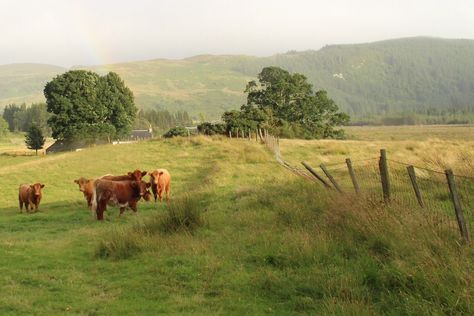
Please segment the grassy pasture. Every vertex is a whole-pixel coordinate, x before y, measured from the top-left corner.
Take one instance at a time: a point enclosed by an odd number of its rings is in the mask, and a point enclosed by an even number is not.
[[[168,140],[159,140],[114,146],[100,146],[77,152],[35,157],[31,156],[15,157],[0,155],[0,243],[2,276],[0,282],[3,292],[0,301],[0,314],[156,314],[160,313],[189,314],[390,314],[473,314],[473,251],[471,246],[461,246],[456,232],[433,230],[419,212],[407,209],[386,210],[376,203],[370,205],[349,195],[345,198],[332,199],[317,185],[294,176],[278,165],[266,149],[253,141],[219,138],[196,137]],[[126,212],[119,220],[117,209],[109,208],[106,221],[99,223],[92,218],[73,180],[79,176],[94,177],[109,173],[121,173],[138,168],[149,170],[159,167],[170,169],[172,176],[172,204],[139,203],[139,213]],[[281,141],[282,155],[296,165],[303,159],[313,163],[339,161],[348,156],[359,159],[377,157],[380,146],[386,147],[391,155],[420,162],[429,162],[438,157],[433,163],[463,165],[460,154],[472,157],[474,145],[461,137],[454,141],[433,140],[427,141]],[[39,181],[46,184],[40,213],[18,214],[17,190],[19,183]],[[183,224],[185,216],[190,224]]]

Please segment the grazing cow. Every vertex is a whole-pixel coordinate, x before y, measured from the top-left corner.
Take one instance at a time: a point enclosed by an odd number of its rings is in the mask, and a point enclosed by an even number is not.
[[[79,190],[84,193],[83,194],[86,199],[88,207],[90,208],[91,206],[92,195],[93,193],[94,179],[87,179],[82,177],[74,181],[75,183],[79,185]]]
[[[101,179],[116,181],[123,181],[128,180],[141,181],[142,177],[146,175],[147,173],[148,172],[144,171],[143,172],[137,169],[138,170],[136,170],[132,172],[128,172],[127,175],[124,175],[116,176],[108,174],[101,177]]]
[[[128,180],[124,181],[115,181],[104,179],[98,179],[94,181],[94,186],[92,200],[92,210],[96,212],[98,220],[103,220],[103,214],[107,209],[107,205],[112,205],[119,206],[121,216],[127,206],[131,208],[135,213],[137,210],[137,203],[142,197],[146,200],[149,200],[150,194],[147,189],[152,185],[143,181],[132,181]]]
[[[37,212],[42,196],[42,189],[46,185],[39,183],[32,184],[34,185],[24,184],[20,185],[19,190],[19,201],[20,213],[23,209],[23,204],[25,205],[27,213],[31,209],[32,211],[34,207]]]
[[[148,174],[150,175],[150,181],[152,185],[152,191],[156,202],[158,196],[161,203],[164,193],[166,193],[166,200],[169,201],[169,197],[171,186],[171,176],[169,172],[165,169],[158,169]]]

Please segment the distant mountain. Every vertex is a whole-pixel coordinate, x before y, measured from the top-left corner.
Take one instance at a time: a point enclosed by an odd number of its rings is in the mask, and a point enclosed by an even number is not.
[[[419,37],[350,45],[329,45],[317,51],[290,52],[269,57],[203,55],[180,60],[161,59],[100,66],[87,68],[99,72],[116,71],[135,93],[137,106],[147,108],[162,108],[172,110],[186,110],[195,116],[201,113],[209,119],[220,117],[223,111],[238,107],[246,100],[243,91],[247,82],[255,78],[257,73],[265,66],[279,66],[292,72],[304,73],[317,89],[325,89],[341,108],[353,116],[383,115],[404,112],[440,113],[444,111],[474,111],[474,40],[457,40]],[[40,100],[43,83],[66,69],[54,66],[30,64],[0,66],[0,105],[17,100]]]
[[[66,68],[51,65],[39,64],[10,64],[8,65],[0,65],[0,106],[10,103],[29,103],[44,100],[43,91],[44,85],[55,76],[66,71]]]

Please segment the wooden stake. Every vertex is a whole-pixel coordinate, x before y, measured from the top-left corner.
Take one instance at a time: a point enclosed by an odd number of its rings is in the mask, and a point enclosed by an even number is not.
[[[384,201],[387,205],[390,201],[390,181],[389,176],[388,165],[386,155],[386,150],[381,148],[380,152],[381,154],[379,162],[379,167],[382,185],[382,186]]]
[[[304,167],[317,179],[321,182],[322,182],[325,187],[327,188],[331,188],[331,187],[324,179],[324,178],[317,174],[315,170],[307,163],[303,161],[304,162],[301,162]]]
[[[456,217],[462,238],[466,242],[470,241],[469,235],[464,216],[455,181],[454,175],[451,169],[447,169],[445,172],[447,179],[451,197],[454,206]]]
[[[356,194],[359,194],[360,192],[359,184],[358,183],[353,169],[351,159],[349,158],[346,159],[346,164],[348,168],[348,171],[352,181]]]
[[[420,207],[424,208],[424,202],[422,198],[421,193],[420,191],[417,183],[415,170],[414,166],[408,166],[407,169],[407,171],[409,175],[415,194],[415,195],[420,206]]]
[[[338,192],[339,191],[340,193],[344,192],[342,190],[336,181],[327,169],[325,165],[323,164],[321,164],[320,167],[326,175]]]

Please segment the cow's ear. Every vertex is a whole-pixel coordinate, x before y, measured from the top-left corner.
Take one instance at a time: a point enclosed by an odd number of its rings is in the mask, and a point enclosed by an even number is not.
[[[161,171],[160,170],[159,175],[163,175],[163,171]]]
[[[30,185],[30,188],[34,189],[34,185]]]
[[[78,180],[74,180],[74,183],[79,184],[79,181]]]
[[[151,187],[151,183],[146,183],[146,187],[148,188]]]
[[[41,184],[41,188],[44,188],[46,186],[43,184]]]
[[[142,177],[146,175],[147,173],[147,171],[144,171],[141,173]]]
[[[133,174],[130,172],[127,173],[129,177],[130,176]]]

